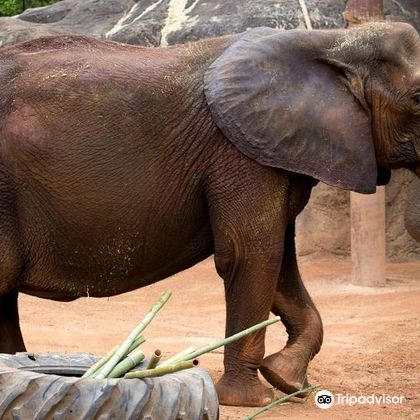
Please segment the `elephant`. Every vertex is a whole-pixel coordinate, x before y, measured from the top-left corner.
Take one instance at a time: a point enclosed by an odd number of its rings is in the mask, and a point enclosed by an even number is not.
[[[163,48],[149,48],[119,44],[79,35],[45,37],[0,49],[0,353],[26,350],[20,330],[17,302],[19,292],[65,302],[84,296],[103,297],[123,293],[159,281],[214,255],[215,269],[224,282],[226,306],[226,336],[268,319],[270,311],[281,318],[289,337],[284,349],[265,357],[263,329],[225,347],[224,372],[216,386],[221,405],[261,406],[272,400],[274,392],[259,380],[258,371],[276,388],[288,393],[306,387],[308,364],[320,350],[323,338],[322,320],[300,277],[295,250],[295,219],[308,202],[313,186],[320,181],[336,187],[367,194],[374,193],[392,169],[403,167],[420,174],[420,36],[408,23],[367,23],[348,29],[282,31],[269,28],[257,28],[238,34]]]

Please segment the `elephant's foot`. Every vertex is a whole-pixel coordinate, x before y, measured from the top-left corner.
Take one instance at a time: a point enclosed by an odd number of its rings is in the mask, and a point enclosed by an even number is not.
[[[221,405],[234,406],[261,407],[269,403],[274,399],[274,389],[268,388],[261,383],[257,377],[251,381],[248,379],[240,379],[225,373],[216,385],[219,402]]]
[[[300,390],[308,386],[307,375],[308,359],[301,356],[294,350],[286,347],[281,351],[266,357],[263,361],[260,367],[260,371],[267,381],[276,388],[287,394],[289,394]]]

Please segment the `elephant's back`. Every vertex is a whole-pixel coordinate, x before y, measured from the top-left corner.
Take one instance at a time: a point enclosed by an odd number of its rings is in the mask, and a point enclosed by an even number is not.
[[[39,38],[0,49],[0,80],[4,81],[3,75],[7,76],[7,81],[13,80],[15,86],[19,87],[25,80],[30,80],[37,88],[44,89],[49,86],[54,86],[55,79],[68,86],[73,79],[79,82],[91,79],[115,78],[128,79],[132,78],[140,82],[152,83],[157,79],[162,87],[175,84],[179,89],[186,80],[190,81],[199,73],[203,73],[206,69],[234,40],[237,36],[228,36],[166,47],[145,47],[108,41],[85,35],[59,35]]]
[[[203,91],[203,76],[207,67],[233,40],[229,37],[164,48],[149,48],[120,44],[80,35],[59,36],[40,38],[0,50],[0,140],[11,146],[30,151],[61,147],[57,143],[65,141],[78,131],[96,130],[98,138],[110,132],[110,126],[114,127],[124,120],[124,127],[143,131],[143,138],[171,138],[179,121],[188,119],[200,107],[207,108]],[[85,134],[86,143],[90,136]]]

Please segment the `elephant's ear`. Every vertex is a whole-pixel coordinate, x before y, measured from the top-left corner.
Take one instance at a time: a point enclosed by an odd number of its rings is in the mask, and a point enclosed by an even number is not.
[[[229,47],[208,69],[205,76],[205,94],[215,122],[228,139],[244,154],[264,165],[308,175],[333,186],[362,193],[372,193],[376,191],[377,168],[371,131],[370,116],[353,94],[345,80],[343,67],[336,59],[328,61],[325,57],[325,51],[336,43],[335,31],[281,31],[265,28],[248,31]]]

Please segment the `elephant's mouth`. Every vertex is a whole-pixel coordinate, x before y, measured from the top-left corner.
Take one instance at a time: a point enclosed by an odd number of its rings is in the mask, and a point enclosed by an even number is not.
[[[414,170],[414,172],[419,179],[420,177],[420,164],[416,166]]]

